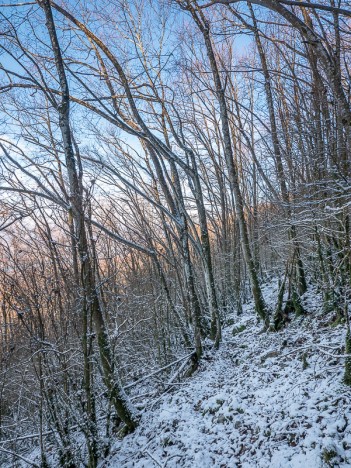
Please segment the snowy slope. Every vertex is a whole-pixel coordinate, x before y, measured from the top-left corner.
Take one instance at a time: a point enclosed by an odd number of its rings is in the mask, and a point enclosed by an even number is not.
[[[344,358],[332,356],[343,353],[345,326],[332,327],[326,324],[319,309],[320,298],[311,291],[304,299],[304,304],[309,313],[309,317],[292,320],[288,328],[279,333],[260,333],[260,325],[256,324],[251,304],[246,305],[240,318],[233,315],[232,320],[236,322],[224,328],[224,339],[219,351],[208,351],[197,372],[188,380],[180,382],[160,398],[149,403],[143,414],[140,426],[135,433],[114,444],[110,458],[101,463],[100,467],[257,467],[290,467],[351,466],[351,426],[350,389],[342,384]],[[264,294],[269,301],[274,299],[271,291],[268,287]]]

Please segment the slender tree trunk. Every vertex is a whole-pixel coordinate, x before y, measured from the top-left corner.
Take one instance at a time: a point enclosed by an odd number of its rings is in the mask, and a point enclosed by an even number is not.
[[[174,200],[168,187],[157,155],[153,148],[149,146],[148,149],[156,171],[157,177],[172,214],[177,217],[179,223],[177,223],[177,229],[179,236],[182,249],[182,254],[181,256],[186,278],[187,288],[187,294],[190,306],[194,329],[194,333],[195,347],[199,358],[201,357],[202,351],[201,334],[203,334],[202,319],[202,313],[199,300],[195,288],[195,280],[193,267],[190,255],[188,226],[185,209],[184,201],[179,180],[178,172],[175,163],[171,162],[174,185],[174,191],[176,196]]]
[[[46,19],[46,25],[49,33],[62,95],[61,101],[57,106],[59,117],[59,124],[61,132],[69,181],[73,220],[75,224],[75,233],[81,265],[81,282],[86,303],[91,309],[94,322],[103,370],[104,382],[108,389],[110,398],[118,415],[126,425],[128,431],[133,431],[137,424],[135,412],[128,402],[119,382],[114,374],[111,351],[103,316],[100,306],[93,274],[93,268],[90,257],[88,246],[81,189],[76,164],[70,127],[70,104],[68,84],[51,8],[50,0],[38,0],[39,5],[43,8]]]
[[[188,7],[198,27],[203,35],[215,85],[215,88],[220,110],[220,115],[222,127],[223,143],[225,156],[228,172],[230,185],[234,195],[236,212],[238,219],[242,246],[247,267],[251,283],[252,292],[255,304],[256,311],[258,315],[264,322],[266,329],[269,325],[269,320],[267,308],[264,301],[253,256],[251,250],[244,210],[244,204],[239,182],[237,171],[235,167],[234,162],[230,131],[229,121],[224,88],[223,88],[210,36],[210,32],[209,25],[201,11],[196,11],[190,4]]]
[[[256,20],[252,6],[250,2],[248,2],[248,6],[253,22],[253,29],[262,67],[264,78],[264,85],[269,115],[274,154],[277,167],[277,172],[284,208],[291,223],[292,216],[289,195],[281,153],[276,120],[273,98],[271,79],[267,63],[266,57],[261,40]],[[296,252],[295,258],[297,263],[298,281],[299,294],[303,294],[307,289],[303,264],[300,253],[300,246],[297,237],[296,225],[291,224],[289,234]]]

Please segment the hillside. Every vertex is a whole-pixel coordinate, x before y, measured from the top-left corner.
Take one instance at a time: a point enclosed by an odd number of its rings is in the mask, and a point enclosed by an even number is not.
[[[189,379],[173,386],[172,391],[155,400],[147,402],[140,426],[133,435],[128,436],[114,445],[113,454],[101,467],[267,467],[308,467],[331,466],[346,467],[351,465],[351,414],[349,389],[342,384],[343,368],[343,358],[335,357],[342,352],[346,326],[329,326],[319,308],[322,299],[311,289],[304,297],[304,306],[310,315],[292,321],[288,328],[279,333],[260,333],[261,329],[256,323],[251,304],[246,305],[242,316],[233,315],[224,330],[223,343],[218,351],[208,351],[195,375]],[[268,302],[271,289],[266,287],[264,291]]]

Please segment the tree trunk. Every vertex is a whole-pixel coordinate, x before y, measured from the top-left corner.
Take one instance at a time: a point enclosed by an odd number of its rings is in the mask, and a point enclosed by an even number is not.
[[[72,208],[72,214],[75,226],[75,232],[81,267],[81,282],[86,303],[91,309],[97,335],[97,339],[103,371],[104,382],[109,392],[109,396],[119,417],[126,424],[128,431],[133,431],[138,423],[135,412],[129,404],[121,386],[114,375],[111,351],[103,316],[100,306],[93,273],[93,269],[88,246],[83,205],[82,192],[77,171],[70,126],[70,104],[68,84],[51,8],[50,0],[38,0],[39,5],[43,8],[46,19],[46,25],[49,33],[62,95],[61,101],[57,106],[59,117],[59,124],[61,132],[69,181],[70,197]]]

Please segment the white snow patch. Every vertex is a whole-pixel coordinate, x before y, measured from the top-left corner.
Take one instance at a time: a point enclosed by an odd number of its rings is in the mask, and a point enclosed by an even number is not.
[[[303,303],[310,315],[302,319],[296,319],[279,333],[260,333],[262,326],[254,323],[252,303],[245,306],[243,316],[231,316],[235,324],[224,328],[223,342],[219,350],[206,353],[196,374],[181,385],[175,386],[173,392],[164,394],[155,405],[155,400],[148,402],[139,427],[135,433],[115,442],[108,460],[101,463],[99,467],[186,467],[193,468],[214,467],[311,468],[327,466],[351,467],[351,430],[350,389],[342,384],[344,359],[331,356],[342,352],[345,336],[345,326],[340,326],[333,328],[325,325],[319,307],[322,301],[318,294],[312,291],[304,297]],[[273,307],[276,296],[276,287],[269,286],[264,291],[267,302]],[[302,356],[305,352],[308,366],[303,370]],[[232,334],[234,327],[237,332],[241,325],[247,327],[238,333]]]

